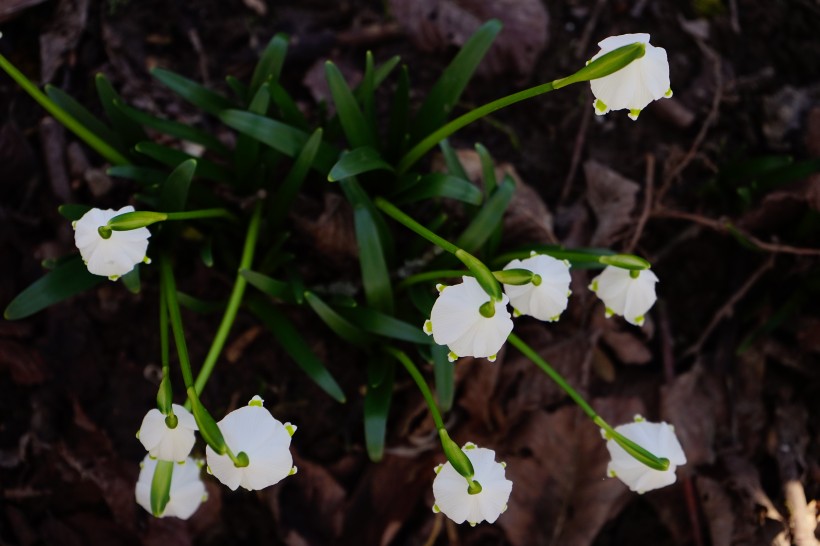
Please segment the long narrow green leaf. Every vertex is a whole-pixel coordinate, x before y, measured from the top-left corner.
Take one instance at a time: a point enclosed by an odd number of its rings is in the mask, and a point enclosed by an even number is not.
[[[206,159],[198,158],[184,152],[170,148],[151,142],[143,142],[138,144],[135,148],[138,152],[169,166],[174,167],[185,161],[193,159],[197,161],[197,175],[209,180],[226,183],[232,182],[233,178],[229,170]]]
[[[458,200],[473,205],[480,205],[483,200],[483,193],[469,181],[451,175],[440,173],[432,173],[424,176],[410,188],[392,198],[392,202],[397,205],[415,202],[424,199],[442,197]]]
[[[207,314],[219,312],[223,312],[227,305],[227,300],[215,301],[209,301],[195,297],[183,292],[177,291],[177,295],[178,303],[183,307],[191,311],[201,314]]]
[[[245,134],[240,134],[237,140],[234,159],[239,175],[242,180],[246,179],[256,164],[259,156],[259,141]],[[267,85],[262,85],[257,90],[248,108],[248,111],[255,114],[264,116],[268,112],[270,101],[270,96]]]
[[[433,360],[434,376],[437,400],[439,408],[442,412],[448,412],[452,407],[454,396],[454,372],[455,368],[454,363],[450,362],[448,358],[448,354],[449,350],[446,346],[434,344],[431,348]]]
[[[78,122],[101,139],[119,149],[123,149],[121,141],[117,134],[113,131],[103,122],[77,101],[60,89],[51,85],[45,85],[45,91],[47,95],[56,105],[67,113]]]
[[[174,212],[184,210],[191,181],[198,166],[197,161],[192,158],[181,163],[168,177],[162,186],[160,193],[160,207],[163,212]]]
[[[364,146],[376,147],[376,141],[373,129],[368,123],[347,83],[338,68],[328,60],[325,65],[325,71],[331,94],[344,132],[352,148],[356,148]]]
[[[370,209],[363,205],[354,206],[354,217],[355,229],[359,252],[359,257],[363,286],[367,302],[372,307],[385,313],[392,314],[394,306],[391,280],[377,227]]]
[[[8,320],[15,320],[27,317],[49,306],[87,290],[104,281],[105,277],[94,275],[89,272],[79,256],[75,256],[60,263],[52,270],[36,281],[11,301],[5,310],[4,317]]]
[[[328,176],[328,180],[333,182],[341,180],[349,177],[376,170],[382,170],[393,171],[393,167],[383,159],[377,150],[368,146],[363,146],[342,154],[339,160],[332,168]]]
[[[315,354],[296,328],[275,306],[259,300],[252,300],[247,303],[250,309],[265,325],[277,341],[305,373],[321,388],[333,398],[341,403],[347,401],[344,393],[324,364]]]
[[[456,152],[449,143],[447,139],[440,141],[439,145],[443,155],[449,173],[464,180],[468,180],[470,179]]]
[[[108,80],[102,73],[98,73],[95,78],[95,83],[99,100],[105,111],[107,116],[115,131],[121,138],[126,146],[131,147],[138,142],[149,139],[140,125],[132,120],[121,111],[116,105],[117,101],[124,104],[123,100],[119,95]]]
[[[231,89],[243,105],[248,102],[249,90],[247,86],[241,82],[235,77],[230,75],[226,77],[226,83]]]
[[[307,141],[295,160],[293,165],[275,195],[271,204],[270,221],[272,226],[280,225],[288,211],[317,155],[322,141],[323,130],[319,127]]]
[[[106,172],[109,176],[123,178],[136,181],[141,184],[148,185],[154,185],[161,184],[167,176],[165,172],[158,169],[154,169],[146,167],[139,167],[131,165],[118,165],[110,167]]]
[[[394,241],[390,230],[380,211],[375,206],[355,177],[349,177],[339,181],[340,185],[348,201],[353,205],[354,209],[358,207],[366,207],[370,212],[370,216],[377,228],[382,249],[386,262],[390,263],[395,255]]]
[[[310,131],[310,125],[305,116],[289,93],[279,83],[270,83],[268,85],[271,98],[278,108],[282,121],[304,131]]]
[[[374,88],[378,88],[401,61],[401,57],[397,55],[390,58],[377,68],[374,73]]]
[[[362,109],[363,115],[368,125],[376,132],[375,103],[375,74],[374,61],[372,52],[368,50],[366,53],[365,72],[361,83],[355,95],[361,105]]]
[[[504,179],[495,192],[488,200],[461,235],[456,242],[457,246],[469,252],[475,252],[492,234],[502,221],[504,213],[511,200],[515,187],[515,183],[508,175]]]
[[[444,71],[431,90],[416,116],[417,121],[413,133],[414,142],[419,140],[438,128],[446,121],[476,69],[494,41],[502,26],[498,20],[490,20],[482,25],[468,40],[450,64]]]
[[[313,292],[307,291],[304,294],[305,301],[331,330],[344,340],[349,342],[362,348],[367,348],[372,342],[371,336],[343,317]]]
[[[479,143],[474,145],[479,157],[482,169],[482,178],[484,186],[484,192],[487,197],[493,194],[497,186],[497,182],[495,174],[495,167],[493,159],[488,150],[484,146]]]
[[[292,288],[290,284],[286,282],[278,280],[258,272],[242,268],[239,272],[250,284],[264,293],[285,302],[291,303],[295,302],[293,297]]]
[[[153,76],[176,93],[189,102],[208,113],[217,116],[223,111],[234,107],[232,103],[225,97],[187,78],[168,70],[160,68],[155,68],[150,72]]]
[[[372,461],[377,462],[383,458],[386,432],[386,424],[392,397],[395,374],[395,366],[392,359],[388,360],[381,354],[373,354],[368,364],[368,373],[369,379],[364,404],[364,420],[365,438],[368,455]],[[377,382],[373,381],[374,376],[381,379]]]
[[[265,117],[242,111],[234,110],[227,110],[220,115],[220,119],[227,125],[262,142],[274,149],[290,157],[295,157],[303,148],[310,137],[306,132],[286,124]],[[339,151],[325,143],[321,143],[314,162],[312,166],[321,173],[326,175],[335,162],[339,155]]]
[[[432,338],[424,333],[420,325],[414,325],[368,307],[358,306],[346,308],[337,308],[338,313],[362,329],[373,334],[423,345],[429,345],[433,344]]]
[[[255,95],[260,87],[267,81],[274,82],[278,82],[288,49],[288,35],[281,33],[277,33],[270,40],[262,54],[256,66],[252,77],[249,91],[251,96]]]

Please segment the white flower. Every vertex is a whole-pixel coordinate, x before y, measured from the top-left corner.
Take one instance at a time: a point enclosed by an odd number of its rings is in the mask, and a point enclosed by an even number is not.
[[[433,484],[434,501],[433,512],[441,512],[458,524],[468,521],[472,525],[485,521],[492,523],[505,511],[513,483],[505,478],[505,463],[495,462],[495,451],[477,447],[469,442],[462,449],[470,460],[474,470],[474,479],[481,487],[481,491],[475,494],[469,494],[467,480],[457,472],[449,461],[435,468],[437,474]]]
[[[623,316],[629,323],[640,326],[644,323],[645,315],[656,301],[655,285],[658,281],[657,276],[650,270],[631,271],[613,266],[607,266],[602,273],[595,277],[589,287],[603,302],[606,308],[606,316],[609,317],[615,314]]]
[[[244,467],[236,467],[228,455],[218,455],[210,446],[206,447],[206,455],[208,470],[221,482],[232,490],[236,490],[239,485],[249,490],[258,490],[269,486],[296,472],[289,448],[296,427],[288,423],[283,424],[272,416],[270,412],[263,407],[263,400],[255,395],[248,405],[229,413],[217,424],[224,437],[226,444],[237,457],[241,451],[248,456],[249,464]]]
[[[615,431],[657,456],[670,460],[669,469],[662,471],[653,469],[633,457],[612,439],[607,440],[606,445],[612,459],[608,465],[607,472],[610,477],[617,477],[633,491],[641,493],[673,484],[676,480],[675,468],[686,463],[686,457],[674,432],[674,427],[665,422],[657,423],[648,422],[638,415],[634,422],[615,427]]]
[[[95,208],[88,211],[77,221],[73,225],[75,232],[75,243],[90,273],[108,277],[114,280],[132,270],[134,266],[142,262],[147,262],[146,254],[150,232],[146,227],[125,231],[112,231],[110,238],[105,239],[98,233],[98,228],[106,225],[110,219],[121,214],[134,211],[133,206],[126,206],[117,211],[110,209],[104,210]]]
[[[182,463],[174,463],[169,494],[170,498],[163,512],[159,517],[170,516],[185,519],[190,517],[207,497],[205,486],[200,477],[200,463],[188,457]],[[136,502],[150,513],[152,512],[150,498],[152,481],[158,461],[147,455],[141,463],[141,469],[135,491]]]
[[[540,277],[539,284],[531,283],[524,285],[504,285],[504,289],[510,300],[511,305],[518,314],[529,315],[544,321],[556,321],[566,308],[568,303],[570,278],[569,269],[569,263],[546,255],[534,255],[523,260],[514,259],[503,269],[528,269]]]
[[[440,293],[432,309],[430,320],[425,323],[424,330],[428,335],[432,335],[438,345],[447,345],[451,352],[448,358],[452,361],[461,356],[486,357],[492,362],[512,330],[513,324],[509,313],[506,308],[509,298],[503,294],[502,300],[493,304],[494,314],[491,318],[483,316],[480,311],[481,306],[489,301],[490,297],[473,277],[464,276],[461,284],[446,287],[439,285]]]
[[[672,97],[670,85],[668,60],[665,49],[652,46],[649,42],[650,34],[627,34],[606,38],[598,44],[601,49],[591,60],[595,59],[618,48],[635,43],[645,43],[645,55],[619,70],[607,76],[590,81],[592,91],[596,99],[593,104],[596,114],[602,115],[612,110],[629,109],[629,118],[636,120],[642,109],[656,99]]]
[[[191,451],[195,442],[195,431],[199,430],[192,414],[182,406],[173,403],[173,412],[178,421],[176,427],[172,429],[167,426],[166,417],[157,409],[150,410],[145,416],[137,434],[138,438],[152,458],[177,462],[184,461]]]

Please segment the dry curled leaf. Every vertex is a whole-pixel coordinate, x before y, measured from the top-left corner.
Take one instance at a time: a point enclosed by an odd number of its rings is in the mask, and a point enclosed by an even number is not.
[[[587,184],[587,199],[597,219],[597,226],[591,240],[591,246],[608,246],[622,233],[625,228],[633,223],[632,214],[636,204],[636,196],[640,188],[637,183],[624,177],[608,167],[594,160],[590,160],[584,163],[584,168]]]
[[[546,8],[541,0],[498,0],[491,2],[475,0],[390,0],[391,9],[398,22],[404,27],[418,48],[428,52],[445,50],[452,46],[461,47],[482,23],[493,18],[501,20],[504,26],[496,41],[478,70],[484,77],[512,72],[517,75],[525,76],[531,73],[537,60],[547,43],[548,15]]]

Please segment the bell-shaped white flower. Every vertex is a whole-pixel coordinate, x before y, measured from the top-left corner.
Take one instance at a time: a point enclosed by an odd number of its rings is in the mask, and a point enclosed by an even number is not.
[[[99,233],[98,228],[106,225],[110,219],[121,214],[134,211],[133,206],[127,206],[116,211],[112,209],[103,210],[95,208],[88,211],[78,220],[73,225],[75,232],[75,243],[90,273],[107,277],[114,280],[131,271],[137,264],[149,261],[146,256],[150,231],[145,227],[127,231],[113,231],[108,239],[103,238]]]
[[[195,442],[195,433],[198,427],[192,414],[182,406],[173,403],[172,408],[177,421],[176,428],[169,428],[165,416],[157,409],[151,409],[145,416],[138,432],[137,437],[149,453],[150,457],[162,460],[181,462],[190,454]]]
[[[547,255],[534,255],[523,260],[515,259],[505,266],[504,269],[526,269],[539,276],[532,282],[525,285],[512,285],[504,284],[504,289],[510,300],[510,303],[517,314],[532,316],[543,321],[556,321],[567,307],[570,293],[569,286],[571,280],[569,270],[569,263],[565,260],[559,260]]]
[[[606,38],[598,44],[601,49],[592,59],[593,60],[618,48],[635,43],[645,43],[645,55],[619,70],[607,76],[590,81],[592,92],[596,98],[593,104],[596,114],[602,115],[612,110],[628,109],[630,119],[636,120],[642,109],[655,100],[672,96],[669,75],[669,66],[665,49],[652,46],[649,42],[650,34],[627,34]]]
[[[175,517],[187,520],[207,498],[205,486],[201,478],[201,463],[189,457],[182,462],[174,464],[169,493],[169,500],[163,512],[159,517]],[[151,514],[151,484],[158,461],[147,455],[141,463],[141,469],[135,491],[136,502]]]
[[[485,316],[481,310],[491,299],[474,277],[464,276],[461,284],[449,286],[438,285],[440,293],[431,311],[431,317],[424,325],[424,331],[433,337],[435,342],[440,345],[447,345],[450,350],[449,359],[453,361],[460,356],[485,357],[493,361],[512,330],[513,324],[509,313],[506,308],[509,298],[505,295],[491,307],[492,316]]]
[[[602,273],[595,277],[589,287],[604,303],[607,317],[617,314],[623,316],[629,323],[639,326],[643,325],[646,314],[656,301],[655,285],[658,281],[657,276],[650,270],[631,271],[613,266],[607,266]]]
[[[495,461],[495,451],[478,447],[469,442],[462,449],[470,460],[474,470],[473,480],[481,486],[479,493],[469,494],[467,480],[457,472],[449,461],[435,468],[436,476],[433,483],[434,502],[433,511],[443,513],[456,523],[460,524],[467,520],[472,526],[485,520],[492,524],[507,508],[507,504],[513,483],[505,477],[505,463]]]
[[[638,415],[634,422],[615,427],[615,431],[657,456],[669,460],[669,468],[664,471],[653,469],[633,457],[612,439],[608,439],[606,445],[611,457],[607,470],[609,476],[618,478],[633,491],[641,493],[670,485],[676,481],[676,467],[686,464],[686,457],[671,425],[665,422],[657,423],[648,422]]]
[[[217,423],[226,443],[234,454],[244,453],[249,461],[247,466],[237,467],[228,455],[218,455],[210,446],[206,447],[206,458],[209,471],[221,482],[232,490],[236,490],[240,485],[247,490],[258,490],[269,486],[296,472],[290,449],[291,437],[297,428],[289,423],[283,424],[272,416],[270,412],[263,407],[263,400],[258,396],[254,396],[247,406],[234,410]]]

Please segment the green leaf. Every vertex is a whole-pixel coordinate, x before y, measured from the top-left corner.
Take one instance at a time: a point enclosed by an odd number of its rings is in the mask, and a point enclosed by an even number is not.
[[[318,153],[322,140],[323,129],[318,128],[307,141],[295,160],[293,165],[280,186],[271,202],[270,223],[274,226],[280,225],[287,213]]]
[[[295,157],[303,148],[311,136],[306,132],[286,124],[261,116],[246,112],[235,110],[227,110],[221,114],[220,119],[227,125],[262,142],[274,149],[290,157]],[[314,162],[312,166],[324,175],[328,172],[339,156],[339,152],[326,143],[321,143]]]
[[[371,336],[343,317],[326,303],[316,294],[309,291],[305,291],[304,296],[306,302],[331,330],[344,340],[363,348],[369,347],[372,342]]]
[[[278,108],[281,115],[282,121],[304,131],[310,131],[311,127],[301,110],[288,92],[279,83],[270,83],[268,85],[271,98]]]
[[[170,499],[170,491],[175,462],[173,461],[158,460],[151,480],[150,500],[151,512],[156,517],[161,517]]]
[[[362,205],[354,206],[354,218],[363,286],[367,302],[371,307],[386,313],[392,313],[394,306],[391,280],[377,227],[370,209]]]
[[[380,382],[369,381],[364,402],[364,423],[366,447],[370,459],[376,463],[383,458],[386,432],[386,423],[391,401],[395,375],[395,366],[392,360],[387,360],[383,354],[372,355],[368,365],[368,378],[379,377]]]
[[[290,303],[294,303],[292,288],[289,283],[275,279],[263,274],[247,269],[241,269],[239,272],[241,276],[245,278],[250,284],[264,293],[277,299]]]
[[[502,221],[504,213],[511,200],[515,187],[514,181],[507,175],[494,193],[488,200],[461,235],[456,242],[456,246],[470,252],[474,252],[486,242]]]
[[[410,188],[395,196],[392,200],[396,205],[416,202],[424,199],[440,197],[455,199],[476,206],[481,204],[483,200],[483,193],[475,185],[468,181],[451,175],[440,173],[433,173],[424,176]]]
[[[218,117],[221,112],[234,107],[232,103],[225,97],[208,89],[201,85],[180,75],[165,69],[159,68],[154,68],[150,73],[158,80],[186,100],[204,111]]]
[[[370,216],[376,226],[381,244],[382,251],[385,256],[386,262],[390,262],[395,253],[394,244],[392,234],[383,217],[366,193],[360,185],[355,177],[351,177],[340,180],[340,185],[348,201],[353,205],[354,209],[358,207],[366,207],[370,212]]]
[[[470,180],[470,179],[459,158],[456,152],[449,143],[447,139],[440,141],[439,145],[443,154],[447,168],[450,174],[455,176],[464,180]]]
[[[352,148],[367,146],[376,147],[376,140],[372,128],[367,122],[351,90],[338,68],[328,60],[325,65],[325,71],[331,94],[344,132]]]
[[[443,125],[449,116],[474,72],[500,31],[502,26],[498,20],[490,20],[482,25],[467,41],[433,87],[417,114],[415,127],[412,133],[414,141],[419,140]]]
[[[475,144],[475,148],[479,156],[482,169],[482,177],[484,185],[484,193],[488,196],[492,195],[497,186],[497,182],[495,174],[495,168],[493,159],[488,150],[484,146],[479,143]]]
[[[121,277],[120,279],[127,290],[134,294],[139,294],[141,289],[140,274],[140,265],[136,264],[133,269]]]
[[[177,291],[177,298],[180,306],[197,313],[203,314],[207,314],[224,311],[228,301],[207,301],[190,295],[181,291]]]
[[[449,349],[446,346],[434,344],[431,348],[433,360],[434,376],[437,401],[440,409],[443,413],[449,411],[452,407],[454,399],[454,376],[455,364],[449,361],[448,356]]]
[[[70,221],[77,221],[87,212],[93,208],[91,206],[79,204],[63,204],[58,207],[58,212],[65,218]]]
[[[160,207],[163,212],[174,212],[184,210],[191,181],[198,167],[197,160],[190,159],[181,163],[168,177],[162,186],[160,193]]]
[[[113,131],[104,123],[81,104],[60,89],[51,85],[45,85],[45,91],[48,97],[59,107],[67,113],[88,130],[104,141],[115,147],[121,151],[123,151],[122,143],[117,134]]]
[[[430,345],[434,343],[431,337],[425,334],[420,325],[414,325],[368,307],[357,306],[348,308],[337,308],[338,313],[363,330],[373,334],[423,345]]]
[[[130,147],[141,141],[149,139],[140,125],[125,115],[116,104],[118,102],[124,104],[124,102],[107,79],[102,73],[98,73],[95,79],[95,83],[99,99],[105,111],[108,118],[117,134],[121,137],[125,145]]]
[[[195,160],[197,164],[197,175],[203,178],[217,182],[228,183],[233,182],[233,177],[231,172],[227,169],[208,160],[196,157],[181,151],[170,148],[151,142],[141,142],[134,148],[140,153],[171,167],[175,168],[180,164],[188,160]]]
[[[161,133],[169,135],[180,140],[186,141],[202,145],[204,147],[224,156],[229,154],[229,149],[216,138],[208,133],[195,128],[188,124],[185,124],[170,120],[158,118],[126,105],[118,100],[114,102],[121,113],[131,120],[137,123],[156,130]]]
[[[362,81],[355,94],[355,95],[362,107],[363,114],[368,126],[375,129],[376,125],[375,108],[375,100],[374,61],[372,52],[368,50],[366,53],[365,72]]]
[[[363,146],[342,154],[341,158],[332,168],[328,176],[328,180],[332,182],[338,181],[349,177],[376,170],[382,170],[393,171],[393,167],[382,158],[378,151],[371,147],[367,146]]]
[[[401,57],[397,55],[390,58],[376,69],[374,75],[374,88],[378,88],[401,61]]]
[[[162,183],[167,176],[165,172],[158,169],[154,169],[145,167],[139,167],[131,165],[119,165],[108,168],[106,172],[109,176],[123,178],[133,180],[141,184],[148,185],[158,185]]]
[[[241,179],[246,179],[249,175],[256,164],[259,156],[259,141],[245,134],[240,134],[236,146],[234,160]],[[263,116],[267,113],[270,102],[270,96],[267,85],[262,85],[258,90],[252,100],[248,108],[249,112]]]
[[[278,82],[288,49],[288,35],[281,33],[277,33],[270,40],[262,54],[256,66],[251,80],[250,89],[250,96],[254,96],[262,85],[266,82]]]
[[[248,86],[239,81],[236,77],[230,75],[225,78],[227,84],[238,98],[243,105],[248,101],[249,91]]]
[[[247,303],[250,309],[265,325],[273,335],[276,340],[304,372],[322,389],[329,395],[340,403],[344,403],[346,399],[344,393],[334,378],[322,362],[315,354],[296,328],[274,305],[258,300],[252,300]]]
[[[74,256],[58,264],[53,270],[52,270],[36,281],[11,301],[5,310],[4,317],[8,320],[15,320],[27,317],[49,306],[94,287],[107,278],[89,273],[79,256]]]

